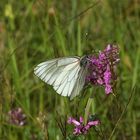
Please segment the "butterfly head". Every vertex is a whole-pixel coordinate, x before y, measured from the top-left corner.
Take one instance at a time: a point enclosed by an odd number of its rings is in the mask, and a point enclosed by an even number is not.
[[[84,67],[88,64],[89,60],[89,56],[87,55],[86,55],[82,57],[80,61],[80,66],[83,67]]]

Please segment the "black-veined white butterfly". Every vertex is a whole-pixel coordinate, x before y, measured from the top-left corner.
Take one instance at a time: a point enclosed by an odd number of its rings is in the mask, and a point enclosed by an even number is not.
[[[47,62],[43,62],[36,66],[34,70],[35,75],[36,75],[42,80],[48,84],[53,86],[54,90],[56,90],[57,93],[63,96],[67,96],[71,98],[69,99],[72,99],[79,94],[83,87],[85,83],[85,79],[87,74],[87,66],[89,59],[88,61],[88,56],[78,57],[79,56],[76,56],[72,57],[68,57],[58,58],[46,61]]]

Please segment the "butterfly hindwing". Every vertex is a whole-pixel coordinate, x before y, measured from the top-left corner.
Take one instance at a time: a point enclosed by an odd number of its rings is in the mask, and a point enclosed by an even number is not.
[[[82,67],[79,72],[78,74],[78,78],[76,80],[76,85],[75,83],[71,96],[70,94],[70,99],[72,99],[79,94],[81,90],[82,90],[84,85],[85,85],[85,79],[87,72],[87,68],[86,67]]]
[[[62,83],[60,85],[57,91],[58,93],[61,88],[62,88],[62,89],[60,94],[64,96],[70,96],[72,93],[74,86],[76,83],[76,79],[78,78],[78,74],[80,69],[80,66],[78,65],[76,65],[76,70],[78,70],[74,72],[76,73],[73,73],[73,69],[68,72],[66,77]]]

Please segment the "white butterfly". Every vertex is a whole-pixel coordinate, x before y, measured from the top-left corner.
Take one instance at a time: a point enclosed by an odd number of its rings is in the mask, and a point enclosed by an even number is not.
[[[83,87],[85,83],[85,79],[87,74],[87,70],[88,56],[80,57],[76,56],[74,57],[70,57],[58,58],[46,61],[47,62],[43,62],[36,66],[34,70],[35,75],[36,75],[42,80],[48,84],[53,86],[57,93],[63,96],[67,96],[71,98],[69,99],[72,99],[79,94]]]

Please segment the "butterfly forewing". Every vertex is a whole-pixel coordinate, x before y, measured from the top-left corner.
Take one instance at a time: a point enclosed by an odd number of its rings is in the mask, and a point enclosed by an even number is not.
[[[34,70],[34,72],[40,79],[49,84],[53,86],[57,93],[62,95],[63,96],[69,96],[71,100],[72,99],[79,94],[83,87],[85,83],[84,81],[85,81],[86,72],[85,67],[81,67],[80,64],[80,57],[65,57],[67,58],[62,58],[54,59],[44,62],[40,63]]]

